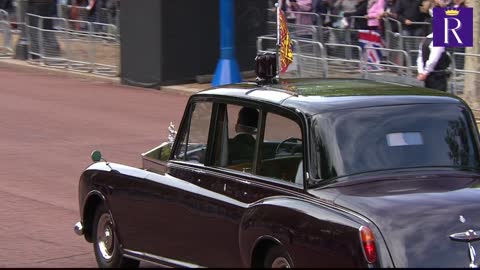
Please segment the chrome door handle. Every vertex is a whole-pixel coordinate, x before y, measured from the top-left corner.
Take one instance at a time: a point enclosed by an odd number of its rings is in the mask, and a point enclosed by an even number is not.
[[[193,172],[197,174],[204,175],[205,173],[205,171],[200,169],[193,169]]]

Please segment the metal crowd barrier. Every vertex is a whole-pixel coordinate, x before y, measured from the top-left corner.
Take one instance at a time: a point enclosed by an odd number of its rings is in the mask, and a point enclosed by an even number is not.
[[[364,59],[365,62],[364,69],[365,78],[376,80],[380,80],[417,86],[423,86],[423,82],[417,80],[416,75],[415,68],[411,66],[410,57],[406,51],[393,49],[372,47],[369,47],[363,50],[365,51],[364,58],[371,51],[377,51],[382,57],[382,61],[379,63],[372,63]]]
[[[402,50],[406,51],[409,55],[411,60],[412,65],[416,66],[416,61],[413,60],[417,58],[419,47],[421,42],[431,31],[431,24],[427,22],[412,22],[412,25],[416,25],[422,29],[421,34],[423,34],[418,36],[406,35],[404,29],[404,28],[401,22],[395,19],[391,18],[384,18],[385,32],[385,44],[387,48]]]
[[[334,23],[343,19],[343,16],[327,14],[320,14],[320,21],[318,25],[320,34],[320,38],[321,42],[326,43],[342,43],[338,41],[343,41],[347,44],[350,44],[350,38],[347,32],[349,28],[340,28],[335,26]]]
[[[320,14],[305,12],[288,12],[287,14],[299,15],[312,17],[313,25],[307,25],[289,22],[289,31],[294,33],[303,29],[309,26],[312,30],[310,32],[313,41],[319,41],[323,43],[332,43],[356,45],[360,45],[357,36],[359,30],[357,26],[359,21],[363,20],[366,25],[367,19],[362,16],[355,16],[345,17],[341,15],[324,14]],[[418,53],[418,49],[421,41],[431,30],[431,24],[427,22],[413,22],[412,25],[417,25],[423,29],[422,35],[416,36],[402,35],[403,29],[402,23],[395,19],[388,17],[383,19],[384,27],[385,25],[384,33],[385,47],[390,49],[405,50],[410,56],[411,60],[416,59]],[[276,21],[272,21],[276,17],[270,14],[268,24],[268,34],[272,33],[276,33]],[[339,54],[343,54],[352,57],[349,52],[340,51]],[[415,65],[415,61],[410,62]]]
[[[273,35],[268,35],[264,36],[257,37],[257,53],[275,53],[277,49],[276,44],[277,38]],[[298,72],[302,71],[301,70],[300,62],[296,60],[298,60],[298,41],[292,39],[293,45],[293,55],[294,61],[289,67],[286,73],[286,77],[298,77],[302,75]]]
[[[299,39],[292,39],[293,43],[293,47],[294,61],[284,75],[287,77],[328,77],[330,73],[334,77],[363,78],[367,77],[366,73],[368,70],[364,68],[366,64],[366,60],[362,56],[362,47],[355,45],[332,43],[324,43]],[[257,53],[276,52],[276,39],[275,35],[268,35],[266,36],[261,36],[257,38]],[[356,57],[347,58],[345,55],[329,54],[332,50],[338,50],[340,47],[344,53],[348,51]]]
[[[287,71],[284,75],[287,77],[317,77],[321,76],[325,78],[328,76],[328,67],[324,47],[322,43],[313,41],[298,39],[292,39],[293,45],[293,62],[289,67]],[[276,52],[276,37],[270,35],[268,36],[261,36],[257,38],[257,52],[260,53]]]
[[[94,16],[89,15],[90,11],[84,6],[74,6],[70,5],[58,4],[57,11],[58,9],[58,17],[63,18],[68,20],[85,21],[96,23],[106,24],[111,25],[115,25],[117,30],[119,28],[120,10],[118,6],[114,9],[104,8],[97,9]],[[77,30],[84,30],[86,29],[81,29],[77,28]]]
[[[298,73],[300,77],[319,77],[319,75],[324,78],[328,78],[328,66],[326,54],[324,46],[321,42],[305,40],[295,40],[296,51],[297,59],[293,58],[295,62],[296,60],[299,67]]]
[[[314,41],[321,41],[321,34],[318,27],[320,24],[321,19],[319,14],[311,12],[287,11],[286,14],[289,31],[293,38],[306,38],[310,39]],[[267,9],[267,34],[276,34],[277,26],[276,9]],[[301,21],[297,23],[297,18],[302,17],[308,17],[312,24],[305,24]],[[292,23],[292,16],[294,19],[295,23]]]
[[[329,74],[334,74],[333,77],[351,77],[355,78],[359,77],[361,78],[365,77],[363,66],[364,66],[364,59],[361,57],[362,53],[362,48],[356,45],[333,43],[324,43],[327,53],[326,57]],[[344,55],[334,54],[328,53],[333,50],[342,51],[346,54]],[[347,56],[350,52],[351,56]]]
[[[412,35],[406,35],[407,31],[404,31],[404,25],[399,21],[390,17],[383,18],[383,24],[384,28],[382,34],[385,48],[362,48],[358,39],[359,21],[367,18],[355,16],[345,17],[338,15],[309,13],[311,12],[287,12],[288,25],[292,38],[296,40],[297,46],[304,47],[300,43],[307,43],[308,39],[312,44],[321,43],[312,48],[318,47],[317,52],[300,50],[294,50],[294,69],[296,75],[311,76],[327,76],[327,74],[336,74],[333,76],[356,76],[372,78],[381,75],[383,80],[387,77],[394,82],[422,86],[423,82],[416,80],[416,60],[418,56],[420,44],[427,34],[431,32],[432,25],[427,22],[413,22],[412,25],[417,25],[420,30]],[[466,55],[462,49],[454,49],[451,68],[452,73],[450,89],[452,93],[462,93],[464,87],[462,83],[463,77],[467,74],[477,83],[478,71],[468,70],[463,69]],[[276,22],[276,11],[270,8],[267,19],[267,35],[259,37],[258,41],[262,44],[268,40],[273,51],[275,50]],[[364,56],[366,50],[381,52],[381,63],[369,63]],[[311,25],[303,24],[296,19],[300,16],[310,16]],[[309,63],[306,59],[317,61],[323,65]],[[258,52],[262,51],[262,46],[257,44]]]
[[[459,66],[455,63],[459,62],[458,59],[472,58],[477,58],[480,62],[480,54],[472,54],[468,53],[454,52],[451,56],[453,65],[452,74],[450,80],[452,92],[453,94],[457,94],[464,93],[464,89],[468,87],[470,89],[476,89],[480,83],[480,69],[473,67],[465,66],[462,61],[462,65]]]
[[[342,44],[336,43],[326,43],[304,40],[293,40],[294,61],[284,75],[287,77],[322,77],[327,78],[330,74],[332,77],[353,78],[365,78],[383,80],[399,83],[421,86],[423,83],[416,80],[416,76],[415,67],[412,67],[410,57],[406,51],[386,48],[370,47],[363,48],[357,45]],[[261,36],[257,38],[257,53],[276,52],[276,38],[273,34],[268,36]],[[381,59],[380,63],[373,63],[369,62],[366,55],[372,51],[377,52]],[[333,50],[338,50],[340,47],[344,53],[348,51],[356,57],[347,57],[346,55],[328,54]]]
[[[27,13],[26,20],[27,35],[29,42],[29,59],[31,63],[37,63],[41,65],[93,73],[102,75],[113,76],[117,76],[119,73],[120,45],[118,36],[110,33],[116,33],[116,28],[114,25],[76,20],[68,20],[63,18],[53,17],[45,17]]]
[[[318,28],[312,25],[303,25],[287,23],[287,28],[288,26],[289,33],[292,39],[308,39],[314,41],[320,41],[320,35],[318,31]],[[267,35],[275,35],[276,37],[277,30],[277,26],[276,22],[267,22]]]
[[[10,25],[9,15],[7,11],[3,10],[0,9],[0,57],[5,57],[13,55],[12,38],[11,23]]]
[[[326,43],[304,40],[293,40],[294,60],[285,74],[281,77],[321,77],[364,78],[423,87],[423,82],[416,80],[416,68],[411,62],[411,56],[404,50],[374,47],[369,46],[364,48],[356,45],[341,44],[335,43]],[[460,94],[464,93],[464,88],[468,87],[473,90],[480,83],[480,71],[474,67],[463,65],[459,67],[455,63],[462,59],[475,57],[480,59],[480,54],[471,54],[455,52],[452,54],[448,53],[452,63],[450,67],[451,72],[449,92],[453,94]],[[276,39],[275,35],[257,37],[257,53],[276,52]],[[333,48],[338,49],[339,47],[348,48],[358,57],[348,58],[344,55],[332,54],[327,53]],[[367,55],[371,50],[379,53],[381,60],[379,63],[368,62]]]
[[[363,77],[362,72],[363,62],[361,58],[346,60],[348,59],[330,57],[326,54],[329,47],[344,46],[357,51],[357,55],[360,56],[362,50],[359,46],[343,44],[335,44],[327,43],[323,44],[320,42],[298,39],[292,39],[293,43],[293,62],[289,67],[286,73],[282,74],[282,76],[289,77],[328,77],[330,73],[337,74],[334,76],[343,77],[350,77],[359,75]],[[276,52],[276,38],[274,35],[258,36],[257,39],[257,53]],[[344,73],[340,76],[338,76],[339,73]]]

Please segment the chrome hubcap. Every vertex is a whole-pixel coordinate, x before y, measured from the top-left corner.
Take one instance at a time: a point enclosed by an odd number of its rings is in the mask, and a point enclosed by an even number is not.
[[[113,226],[111,218],[108,213],[104,213],[100,218],[98,223],[97,232],[97,242],[98,248],[102,256],[105,260],[109,260],[113,257],[114,249],[114,244],[115,238],[114,240]]]
[[[291,268],[291,267],[287,259],[283,257],[277,257],[272,263],[272,268]]]

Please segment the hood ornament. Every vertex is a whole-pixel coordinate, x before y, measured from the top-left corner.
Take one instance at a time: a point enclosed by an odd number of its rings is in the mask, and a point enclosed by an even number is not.
[[[176,136],[177,132],[175,129],[175,127],[171,121],[170,124],[168,128],[168,142],[172,144],[173,144]]]
[[[479,241],[480,239],[480,231],[475,231],[471,229],[468,230],[464,232],[455,233],[450,235],[449,238],[454,241],[467,243],[468,245],[468,254],[470,261],[469,268],[478,268],[478,265],[475,264],[476,254],[476,252],[474,248],[471,244],[472,242]],[[459,218],[460,222],[465,223],[465,219],[461,214]]]

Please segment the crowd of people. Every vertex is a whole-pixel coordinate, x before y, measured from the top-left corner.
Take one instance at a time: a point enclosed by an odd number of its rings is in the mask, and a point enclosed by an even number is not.
[[[448,6],[461,7],[465,6],[465,0],[451,0],[447,1],[437,0],[279,0],[280,6],[286,12],[290,21],[299,24],[316,24],[314,17],[310,15],[294,12],[306,12],[319,14],[322,21],[323,26],[339,28],[344,28],[349,27],[353,29],[374,30],[382,32],[384,27],[382,18],[388,17],[401,22],[401,34],[405,36],[426,36],[431,29],[425,27],[425,22],[431,22],[432,18],[432,9],[436,6]],[[349,25],[347,18],[354,17],[353,25]],[[393,23],[394,32],[400,32],[397,26]],[[272,7],[275,1],[271,1]]]
[[[109,21],[108,18],[116,18],[117,13],[120,8],[120,0],[57,0],[57,2],[64,6],[69,6],[68,12],[67,16],[71,19],[78,20],[87,20],[92,22],[107,23],[111,23],[115,24],[115,22]],[[81,9],[86,10],[86,18],[81,18]]]
[[[398,22],[389,24],[390,30],[400,34],[404,37],[413,37],[413,40],[422,42],[405,42],[403,49],[408,52],[417,51],[419,56],[412,56],[411,62],[416,64],[418,74],[417,79],[424,82],[425,87],[443,91],[447,91],[447,82],[450,75],[449,66],[451,61],[444,47],[432,47],[432,29],[431,25],[434,7],[451,7],[458,8],[465,7],[465,0],[279,0],[279,6],[285,12],[290,23],[301,25],[320,25],[331,28],[348,28],[358,30],[366,30],[370,32],[376,32],[378,36],[385,36],[385,18],[390,18]],[[462,48],[457,47],[455,51],[463,52]],[[317,14],[320,16],[312,16],[312,12]],[[277,2],[271,1],[272,7]],[[416,40],[414,37],[424,37]],[[315,20],[320,17],[320,22]],[[464,64],[460,63],[460,68]]]
[[[40,19],[40,16],[51,18],[55,18],[59,17],[73,20],[71,26],[78,30],[89,30],[85,25],[75,21],[83,21],[94,22],[93,31],[98,32],[105,33],[107,29],[104,24],[114,24],[118,23],[118,13],[120,9],[120,0],[28,0],[26,3],[26,12],[38,16],[28,16],[28,24],[35,27],[41,27],[45,30],[42,35],[44,46],[49,48],[44,50],[44,56],[57,57],[60,55],[60,47],[54,32],[49,30],[55,30],[62,26],[57,19]],[[32,54],[32,59],[40,58],[41,51],[40,48],[40,32],[33,27],[30,33],[30,51]],[[9,21],[16,21],[15,16],[19,1],[11,0],[0,0],[0,9],[7,11],[10,16]],[[13,29],[18,25],[12,24]]]
[[[120,8],[120,0],[28,0],[29,7],[33,7],[39,5],[43,5],[47,7],[42,13],[37,15],[52,17],[58,17],[62,16],[74,20],[87,20],[91,22],[110,23],[116,24],[111,20],[107,20],[107,18],[115,18]],[[17,1],[13,0],[0,0],[0,8],[6,11],[13,16],[15,15],[15,10]],[[36,14],[36,10],[30,8],[30,11]],[[85,10],[84,14],[82,14],[81,10]]]

